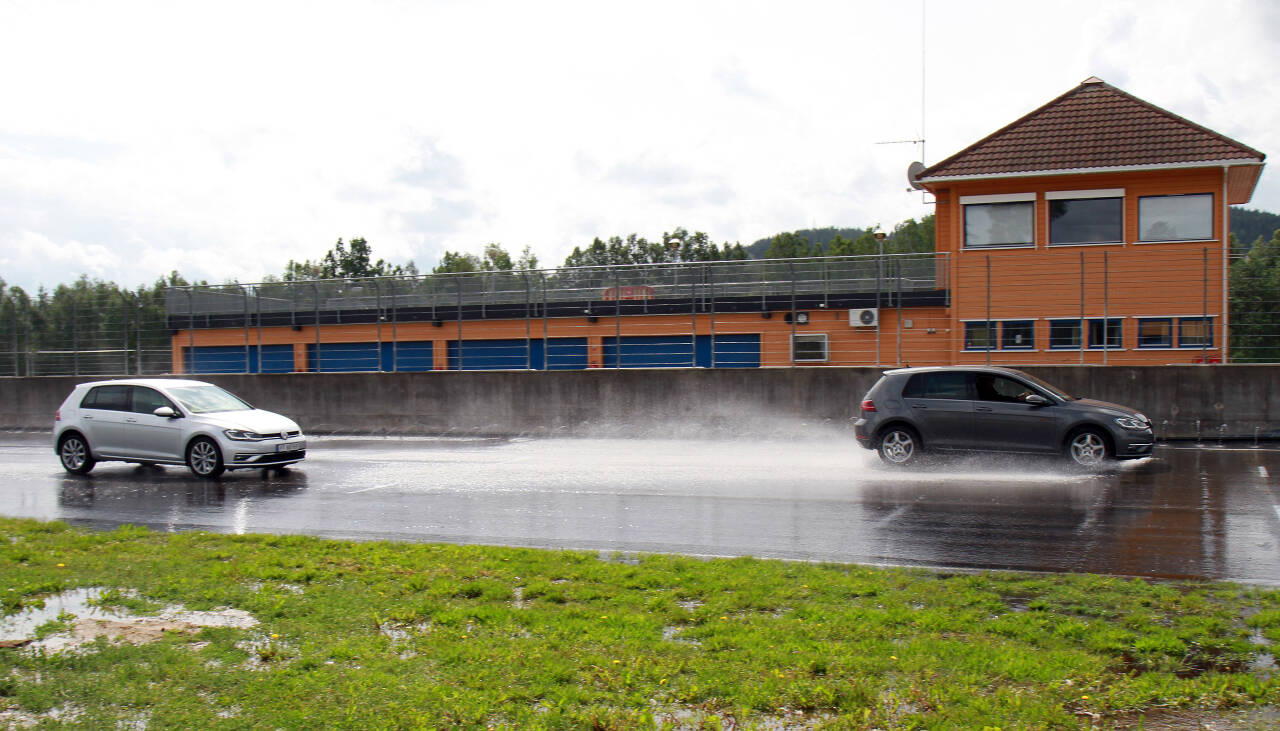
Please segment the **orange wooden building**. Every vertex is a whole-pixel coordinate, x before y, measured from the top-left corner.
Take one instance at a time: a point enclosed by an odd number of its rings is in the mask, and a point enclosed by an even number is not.
[[[936,198],[936,254],[809,260],[734,262],[424,277],[417,280],[305,283],[216,291],[172,289],[168,300],[175,372],[274,372],[344,370],[559,369],[626,367],[767,367],[804,365],[1049,364],[1154,364],[1228,361],[1228,205],[1248,203],[1263,167],[1263,154],[1093,78],[934,166],[912,169],[913,182]]]

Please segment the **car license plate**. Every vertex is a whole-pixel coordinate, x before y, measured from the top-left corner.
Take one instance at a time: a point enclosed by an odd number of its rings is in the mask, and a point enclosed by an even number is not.
[[[291,452],[305,449],[306,443],[304,439],[300,441],[290,442],[276,445],[276,452]]]

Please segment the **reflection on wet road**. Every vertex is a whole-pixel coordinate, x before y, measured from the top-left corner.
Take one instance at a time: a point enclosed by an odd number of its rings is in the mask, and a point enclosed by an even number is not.
[[[102,464],[87,478],[63,474],[45,436],[0,437],[0,513],[108,527],[130,522],[163,530],[299,533],[338,537],[768,557],[946,567],[1092,572],[1147,576],[1223,578],[1280,585],[1280,450],[1161,448],[1156,459],[1127,463],[1098,476],[1071,472],[1055,461],[967,459],[907,472],[891,470],[844,438],[821,435],[786,441],[383,439],[315,439],[308,460],[284,475],[235,471],[212,483],[197,481],[184,469]]]

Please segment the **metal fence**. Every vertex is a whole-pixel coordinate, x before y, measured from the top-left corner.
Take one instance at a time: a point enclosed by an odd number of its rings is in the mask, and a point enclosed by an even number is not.
[[[590,364],[608,368],[636,364],[671,367],[849,362],[886,365],[923,363],[943,355],[979,351],[983,360],[1012,365],[1030,362],[1027,354],[1059,351],[1057,362],[1116,364],[1143,350],[1166,350],[1172,363],[1198,348],[1203,362],[1221,359],[1212,345],[1228,334],[1231,362],[1280,362],[1280,268],[1245,259],[1230,263],[1230,293],[1223,298],[1221,252],[1189,246],[1177,265],[1134,266],[1135,259],[1087,249],[1037,251],[1034,268],[999,253],[921,254],[594,267],[353,279],[173,287],[151,297],[101,289],[69,290],[50,302],[27,304],[6,297],[0,304],[0,375],[122,375],[194,372],[380,371],[491,368],[580,368]],[[854,337],[848,310],[875,309],[883,319],[874,338]],[[742,316],[785,335],[754,342]],[[1224,298],[1230,311],[1230,331],[1221,324]]]

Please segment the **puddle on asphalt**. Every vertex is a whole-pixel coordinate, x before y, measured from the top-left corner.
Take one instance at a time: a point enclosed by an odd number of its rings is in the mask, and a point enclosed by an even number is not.
[[[190,611],[176,605],[166,607],[155,615],[138,616],[121,607],[97,605],[105,593],[114,591],[104,586],[73,589],[43,597],[44,607],[28,607],[12,615],[0,618],[0,644],[48,652],[58,652],[78,649],[92,642],[99,637],[136,644],[154,642],[172,633],[194,634],[207,627],[251,628],[259,623],[248,612],[229,608],[207,611]],[[54,621],[63,621],[68,627],[36,640],[37,628]],[[122,597],[137,596],[133,592],[116,590]]]

